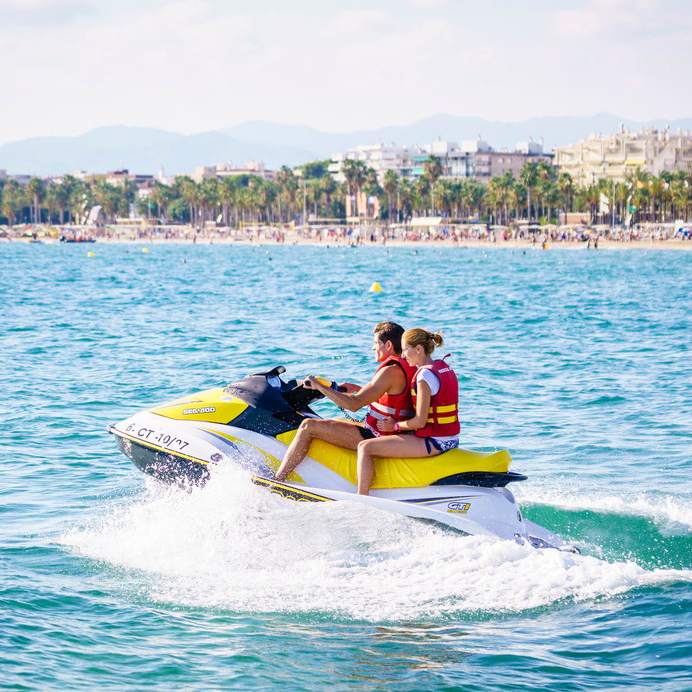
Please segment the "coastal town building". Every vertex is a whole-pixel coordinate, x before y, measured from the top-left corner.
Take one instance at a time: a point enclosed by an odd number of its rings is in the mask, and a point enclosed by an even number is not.
[[[33,176],[26,174],[22,174],[8,175],[6,170],[0,168],[0,180],[12,180],[16,182],[23,187],[26,186]]]
[[[260,161],[258,162],[248,162],[241,166],[236,166],[232,163],[219,163],[213,166],[198,166],[195,170],[191,177],[198,183],[205,179],[220,179],[228,177],[243,175],[251,175],[270,180],[274,179],[277,172],[266,168],[264,162]]]
[[[476,139],[463,141],[459,143],[439,139],[428,145],[402,146],[391,143],[359,146],[333,155],[328,170],[337,181],[343,182],[345,178],[342,171],[344,162],[348,159],[361,161],[376,171],[381,182],[387,171],[392,170],[405,179],[415,179],[424,176],[424,163],[432,155],[438,158],[442,167],[443,177],[452,179],[471,178],[487,183],[494,177],[510,171],[517,179],[522,168],[527,161],[537,163],[541,161],[552,163],[552,155],[543,152],[542,143],[531,141],[518,143],[515,149],[511,151],[506,149],[496,150],[480,137]]]
[[[629,132],[623,125],[618,132],[612,135],[592,134],[587,138],[569,146],[555,147],[555,164],[560,172],[569,173],[577,184],[588,185],[600,179],[623,182],[638,169],[658,176],[664,171],[689,170],[692,166],[692,132],[679,130],[672,134],[669,129],[659,130],[652,128],[646,128],[637,133]]]
[[[122,185],[123,182],[127,182],[134,183],[138,188],[145,187],[149,187],[153,186],[155,176],[147,174],[131,174],[128,169],[122,169],[120,170],[110,171],[105,176],[106,182],[112,185]]]

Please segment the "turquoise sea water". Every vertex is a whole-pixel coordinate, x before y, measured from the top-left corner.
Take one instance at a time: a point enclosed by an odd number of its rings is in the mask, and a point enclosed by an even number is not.
[[[672,251],[611,251],[427,249],[213,246],[152,246],[147,255],[134,245],[80,246],[0,244],[0,443],[0,687],[14,689],[136,688],[437,689],[692,689],[692,320],[690,306],[691,253]],[[516,469],[531,478],[512,487],[529,518],[561,533],[582,547],[578,556],[456,534],[356,505],[292,503],[268,494],[230,470],[193,493],[167,488],[144,476],[119,452],[105,427],[141,408],[230,381],[260,368],[283,363],[292,377],[312,373],[364,382],[374,370],[370,349],[372,324],[384,319],[442,330],[460,379],[463,445],[479,449],[510,448]],[[386,290],[380,295],[366,293],[374,279]],[[339,413],[324,403],[323,414]]]

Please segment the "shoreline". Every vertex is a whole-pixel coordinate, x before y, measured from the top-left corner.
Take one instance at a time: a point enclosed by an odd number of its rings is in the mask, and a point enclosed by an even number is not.
[[[284,242],[268,238],[253,239],[241,238],[202,237],[197,239],[189,238],[168,238],[98,237],[93,241],[75,241],[64,243],[54,238],[42,238],[37,241],[30,238],[14,237],[16,238],[0,238],[0,246],[12,244],[67,245],[90,247],[97,245],[109,245],[124,244],[136,246],[194,245],[205,246],[224,246],[287,247],[306,246],[313,247],[355,249],[369,248],[424,249],[438,248],[455,249],[482,249],[486,250],[513,249],[544,251],[563,249],[572,251],[585,250],[589,251],[608,250],[673,250],[692,251],[692,241],[680,240],[662,240],[616,241],[599,239],[598,247],[588,247],[585,241],[549,241],[544,248],[542,243],[518,240],[499,240],[495,242],[490,241],[468,240],[456,242],[449,240],[389,240],[385,243],[368,241],[361,244],[354,244],[335,242],[331,240],[319,241],[312,238],[287,238]]]
[[[657,236],[653,233],[638,231],[630,233],[629,237],[609,238],[589,228],[578,238],[571,232],[560,237],[560,228],[555,232],[512,237],[493,232],[469,236],[437,237],[431,234],[422,234],[411,237],[386,237],[357,233],[352,235],[327,233],[319,229],[295,229],[277,230],[268,228],[235,230],[224,228],[208,228],[200,232],[190,227],[156,227],[108,226],[104,227],[27,225],[20,231],[18,227],[0,232],[0,245],[10,243],[37,244],[69,244],[79,245],[108,244],[156,245],[181,244],[189,245],[304,246],[335,248],[401,248],[516,249],[549,250],[553,249],[584,250],[612,249],[629,250],[692,250],[692,238]]]

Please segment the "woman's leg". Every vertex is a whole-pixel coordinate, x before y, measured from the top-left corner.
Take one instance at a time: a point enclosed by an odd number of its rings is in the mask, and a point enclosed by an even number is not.
[[[390,435],[362,441],[357,445],[357,473],[358,479],[357,494],[368,495],[374,476],[374,464],[373,457],[394,457],[413,458],[435,456],[439,453],[434,447],[429,453],[424,439],[413,435]]]
[[[313,439],[319,438],[338,446],[356,450],[358,444],[363,438],[357,425],[353,422],[341,420],[319,419],[308,418],[303,420],[299,427],[296,435],[286,451],[283,461],[276,473],[275,479],[281,481],[285,480],[296,466],[300,464],[308,452]]]

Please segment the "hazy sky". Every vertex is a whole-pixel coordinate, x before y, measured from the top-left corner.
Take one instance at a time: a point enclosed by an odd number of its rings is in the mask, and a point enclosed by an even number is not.
[[[116,124],[152,126],[188,133],[221,128],[250,119],[308,124],[324,130],[342,131],[406,123],[440,112],[510,121],[544,115],[590,115],[604,110],[633,119],[692,117],[692,0],[348,0],[0,0],[0,143],[37,135],[78,134],[96,126]]]

